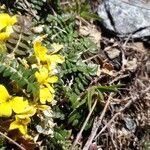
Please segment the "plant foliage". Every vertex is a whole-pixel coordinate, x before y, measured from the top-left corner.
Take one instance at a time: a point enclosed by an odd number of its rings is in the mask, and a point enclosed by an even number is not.
[[[0,73],[1,73],[3,77],[9,77],[10,80],[15,81],[16,84],[21,88],[26,88],[28,93],[29,92],[33,93],[33,95],[36,95],[38,90],[38,85],[35,77],[34,74],[36,71],[36,69],[25,69],[25,67],[17,62],[16,59],[14,59],[10,61],[10,58],[6,57],[2,55],[0,57]]]
[[[0,49],[6,48],[8,52],[0,54],[0,73],[2,77],[6,77],[8,81],[16,84],[26,96],[26,97],[33,98],[34,105],[37,101],[37,97],[39,96],[41,91],[44,93],[41,97],[47,96],[43,103],[49,104],[50,108],[48,112],[43,111],[41,106],[35,106],[39,108],[32,120],[30,129],[34,134],[38,134],[38,140],[43,142],[40,146],[46,149],[70,149],[72,137],[73,139],[82,126],[95,101],[99,101],[92,114],[94,116],[102,110],[98,109],[104,99],[104,93],[111,92],[117,92],[116,87],[103,86],[99,83],[94,84],[94,80],[99,74],[100,65],[93,61],[87,62],[86,59],[98,53],[97,45],[91,41],[88,37],[84,37],[79,34],[77,30],[76,18],[81,18],[87,21],[91,19],[96,20],[100,19],[90,11],[89,4],[85,2],[81,2],[77,0],[65,6],[60,3],[60,0],[52,1],[54,0],[32,0],[28,1],[14,0],[12,1],[2,1],[1,3],[5,4],[11,13],[19,13],[20,16],[17,23],[13,26],[14,32],[11,34],[9,39],[1,45]],[[56,71],[59,76],[59,81],[56,85],[55,82],[50,80],[55,73]],[[91,128],[94,118],[92,116],[85,129],[87,132]],[[55,106],[48,98],[55,96],[57,102]],[[36,33],[33,31],[34,27],[40,28],[41,31]],[[65,62],[60,62],[62,54],[65,58]],[[33,41],[33,39],[40,33],[40,38]],[[57,53],[61,49],[60,55],[55,55],[55,48]],[[29,18],[23,16],[24,13],[30,16]],[[52,57],[58,58],[53,60],[47,59]],[[51,70],[50,67],[53,67],[53,62],[55,67]],[[52,43],[56,43],[54,48]],[[9,7],[11,3],[12,7],[10,9]],[[42,39],[44,44],[41,44]],[[43,74],[44,71],[48,73]],[[49,91],[51,88],[51,94]],[[59,64],[63,63],[62,65],[58,65]]]

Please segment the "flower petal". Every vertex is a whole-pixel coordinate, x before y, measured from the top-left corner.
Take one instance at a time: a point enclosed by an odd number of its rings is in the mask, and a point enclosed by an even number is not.
[[[11,101],[11,105],[14,112],[18,114],[21,113],[23,113],[29,106],[28,101],[23,99],[23,97],[14,97]]]
[[[22,119],[18,117],[18,115],[15,116],[17,122],[21,123],[19,124],[28,125],[31,121],[31,119],[29,117],[25,118]]]
[[[1,104],[0,105],[0,117],[10,117],[12,113],[12,111],[11,104],[9,102],[5,102]]]
[[[50,109],[50,106],[46,105],[36,105],[37,109],[43,111],[48,110],[46,109]]]
[[[58,81],[58,77],[56,76],[52,76],[48,78],[47,81],[47,82],[52,83],[56,83]]]
[[[47,60],[51,62],[52,63],[60,63],[60,64],[64,62],[65,60],[63,56],[58,54],[55,54],[47,56]]]
[[[3,41],[9,38],[9,34],[6,32],[1,32],[0,35],[0,41]]]
[[[16,116],[21,119],[23,119],[31,117],[36,113],[36,108],[33,106],[28,106],[25,110],[25,111],[20,114],[17,114]]]
[[[55,69],[57,64],[60,63],[60,64],[64,62],[65,60],[65,58],[61,55],[57,55],[53,54],[55,55],[47,55],[47,65],[49,70],[51,71]]]
[[[38,83],[42,83],[46,82],[46,81],[48,77],[48,69],[44,67],[43,67],[39,69],[40,70],[36,72],[35,74],[36,80],[37,78]]]
[[[0,103],[6,102],[10,97],[10,96],[6,88],[2,85],[0,85]]]
[[[53,95],[51,93],[48,88],[44,88],[40,89],[40,102],[43,104],[47,103],[46,102],[46,101],[51,102],[53,99]]]
[[[5,32],[1,32],[0,35],[0,41],[3,41],[8,39],[11,33],[13,33],[13,29],[12,26],[8,26],[7,25],[6,30]]]
[[[55,93],[55,91],[52,85],[51,85],[47,83],[45,84],[44,84],[49,90],[51,93]]]
[[[0,24],[0,30],[4,28],[9,25],[11,25],[11,26],[15,24],[17,21],[17,20],[16,16],[12,16],[12,17],[5,13],[1,13],[0,16],[0,21],[1,19]]]
[[[40,41],[34,41],[34,49],[35,55],[37,58],[38,59],[41,61],[46,61],[46,55],[48,54],[46,54],[48,50],[47,49],[44,45],[43,47],[42,44]]]
[[[11,123],[9,129],[10,130],[18,129],[23,135],[26,135],[27,133],[27,126],[19,123],[18,121],[15,121]]]

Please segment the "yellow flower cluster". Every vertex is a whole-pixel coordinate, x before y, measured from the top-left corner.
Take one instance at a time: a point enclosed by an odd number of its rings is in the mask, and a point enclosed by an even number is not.
[[[17,20],[16,16],[12,16],[12,17],[5,13],[1,13],[3,14],[0,14],[0,41],[4,41],[8,39],[10,35],[13,31],[12,25],[13,26],[17,21]]]
[[[10,124],[9,130],[18,129],[19,129],[22,134],[26,135],[27,133],[27,126],[29,122],[30,124],[30,117],[34,115],[36,112],[36,108],[34,106],[30,105],[29,106],[28,100],[24,99],[23,97],[15,96],[11,96],[8,92],[6,88],[2,85],[0,85],[0,117],[10,117],[14,112],[16,120]]]
[[[50,53],[46,47],[42,45],[42,41],[44,37],[44,36],[35,39],[33,44],[34,52],[37,62],[37,64],[33,64],[37,67],[38,71],[34,74],[40,86],[39,93],[39,97],[40,105],[39,102],[34,103],[29,103],[29,100],[25,99],[24,97],[18,96],[11,96],[5,87],[1,83],[0,86],[0,117],[9,117],[13,116],[16,120],[10,123],[9,130],[11,130],[18,129],[24,136],[28,136],[27,131],[27,127],[31,120],[30,118],[38,112],[37,110],[41,110],[44,111],[51,107],[42,104],[46,104],[46,102],[50,102],[54,99],[55,93],[54,86],[52,85],[58,81],[58,77],[54,74],[54,71],[59,63],[61,64],[65,61],[64,57],[56,53],[63,48],[63,45],[57,44],[55,43],[51,45],[53,51]],[[16,16],[10,16],[7,14],[4,13],[0,14],[0,42],[5,42],[9,37],[13,30],[12,26],[17,22],[17,20]]]
[[[15,96],[11,96],[8,92],[6,88],[2,85],[0,83],[0,117],[9,117],[13,115],[11,114],[15,114],[15,121],[13,121],[10,125],[9,130],[18,129],[24,135],[28,134],[27,133],[27,126],[29,122],[30,124],[30,117],[34,115],[36,113],[36,109],[34,106],[30,105],[29,104],[28,100],[24,99],[23,97]],[[12,17],[5,13],[1,13],[0,16],[0,42],[4,42],[8,39],[10,35],[13,31],[13,25],[17,22],[17,18],[16,16],[12,16]]]
[[[36,77],[38,82],[40,86],[39,95],[39,97],[41,104],[45,104],[47,102],[45,101],[50,102],[54,99],[55,91],[52,85],[58,81],[58,77],[53,73],[56,68],[57,64],[60,63],[60,64],[64,62],[64,57],[58,54],[54,54],[63,48],[63,45],[57,44],[55,43],[51,45],[54,51],[48,54],[48,50],[44,45],[43,47],[42,43],[41,43],[44,37],[38,37],[34,42],[34,51],[36,58],[38,62],[37,68],[38,66],[38,70],[35,74],[35,78]]]

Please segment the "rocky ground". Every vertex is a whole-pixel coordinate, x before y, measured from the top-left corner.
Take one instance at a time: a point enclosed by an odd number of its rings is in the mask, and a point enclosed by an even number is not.
[[[99,55],[102,60],[103,70],[105,75],[98,79],[102,82],[107,81],[109,85],[116,84],[123,84],[123,87],[117,95],[110,94],[105,104],[102,114],[96,118],[90,135],[83,149],[85,150],[90,144],[94,139],[95,143],[91,144],[90,150],[95,150],[96,144],[99,150],[104,149],[113,149],[124,150],[131,149],[142,150],[142,149],[146,150],[150,149],[150,121],[149,117],[150,113],[150,75],[150,48],[149,39],[147,42],[143,42],[142,38],[137,39],[133,39],[131,35],[126,38],[119,38],[114,35],[111,31],[105,30],[104,23],[102,28],[99,24],[96,24],[97,31],[95,31],[94,37],[97,39],[98,32],[101,34],[100,40],[99,51]],[[95,2],[93,2],[95,5],[97,7]]]

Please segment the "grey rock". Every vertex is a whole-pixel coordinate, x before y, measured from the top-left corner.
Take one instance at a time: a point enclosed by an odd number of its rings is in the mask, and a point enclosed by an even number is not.
[[[134,132],[135,132],[137,126],[135,121],[131,118],[127,116],[128,117],[126,117],[123,119],[125,123],[126,128],[131,131]]]
[[[105,51],[107,55],[109,58],[110,59],[112,60],[120,56],[120,52],[121,54],[120,50],[117,49],[117,48],[113,48]]]
[[[105,28],[106,28],[111,31],[115,32],[118,36],[122,37],[126,37],[130,36],[133,38],[150,37],[150,1],[146,0],[102,0],[104,1],[100,4],[99,5],[97,11],[98,15],[102,18],[102,22]]]

